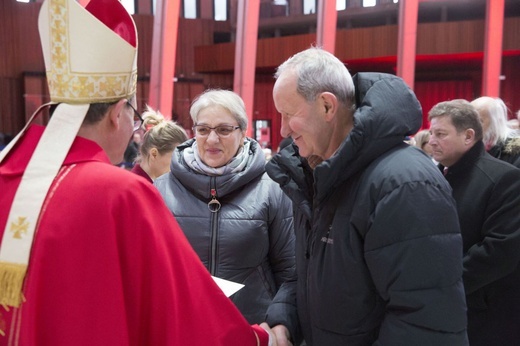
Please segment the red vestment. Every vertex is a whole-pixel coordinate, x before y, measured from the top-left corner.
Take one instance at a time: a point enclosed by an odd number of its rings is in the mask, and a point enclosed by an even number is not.
[[[6,310],[0,306],[0,328],[6,335],[0,337],[0,345],[199,345],[257,345],[254,330],[213,281],[190,246],[159,194],[150,183],[134,174],[111,164],[103,150],[96,143],[77,136],[64,163],[47,196],[39,219],[23,290],[26,301],[18,308]],[[0,165],[0,236],[3,234],[11,203],[25,167],[43,131],[42,127],[33,125]]]

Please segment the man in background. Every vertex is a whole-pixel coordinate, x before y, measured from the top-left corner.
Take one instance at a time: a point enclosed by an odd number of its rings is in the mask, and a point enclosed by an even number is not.
[[[520,170],[505,162],[497,159],[486,153],[483,141],[483,129],[476,110],[467,100],[453,100],[436,104],[429,112],[430,129],[431,135],[429,142],[432,146],[434,159],[439,162],[447,180],[453,189],[453,196],[456,200],[463,241],[463,276],[468,308],[468,336],[472,346],[496,345],[507,346],[518,345],[520,338],[520,267]]]

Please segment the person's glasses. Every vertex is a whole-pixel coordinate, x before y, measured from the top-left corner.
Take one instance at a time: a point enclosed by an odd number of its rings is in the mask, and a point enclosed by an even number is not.
[[[131,101],[127,101],[128,106],[130,106],[134,112],[134,124],[133,131],[137,131],[141,127],[143,123],[143,119],[138,111],[134,108],[130,102]]]
[[[234,131],[241,128],[239,127],[241,126],[226,125],[222,125],[215,127],[211,127],[204,125],[194,125],[193,129],[197,136],[203,137],[207,137],[213,129],[214,132],[220,137],[228,137]]]

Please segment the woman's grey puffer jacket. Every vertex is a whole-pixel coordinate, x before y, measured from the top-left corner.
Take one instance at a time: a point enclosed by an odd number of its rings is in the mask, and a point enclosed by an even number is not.
[[[265,174],[265,156],[258,143],[250,138],[250,153],[252,157],[243,171],[220,176],[210,176],[198,173],[189,168],[184,161],[182,152],[193,144],[194,138],[178,146],[173,155],[170,172],[156,179],[154,183],[162,195],[168,207],[175,217],[198,255],[211,274],[218,277],[246,285],[230,298],[250,323],[259,323],[265,320],[265,314],[281,284],[293,276],[295,268],[293,223],[291,202],[276,183]],[[209,210],[208,203],[212,200],[211,189],[216,191],[216,198],[222,206],[216,213]],[[271,307],[270,314],[278,310]]]

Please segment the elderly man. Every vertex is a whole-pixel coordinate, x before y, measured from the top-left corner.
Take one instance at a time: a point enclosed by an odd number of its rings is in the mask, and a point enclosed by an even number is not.
[[[306,345],[467,345],[465,305],[462,277],[462,244],[455,206],[449,186],[425,153],[404,143],[404,138],[417,132],[422,122],[421,107],[415,96],[400,78],[391,75],[375,73],[360,73],[352,78],[343,63],[331,54],[319,48],[311,48],[293,56],[278,68],[273,93],[274,103],[282,118],[281,135],[294,139],[294,144],[284,149],[267,164],[267,171],[293,201],[296,242],[297,290],[296,308]],[[281,324],[268,316],[268,322],[276,333],[280,342],[291,336],[297,343],[297,327]]]
[[[520,170],[511,165],[488,154],[482,141],[483,129],[476,110],[467,100],[454,100],[439,103],[430,110],[429,115],[431,136],[429,142],[432,146],[434,159],[439,162],[447,180],[453,189],[453,196],[456,200],[462,235],[464,256],[463,262],[464,272],[463,276],[468,308],[468,334],[471,345],[494,345],[509,346],[518,345],[520,338],[520,266]]]

